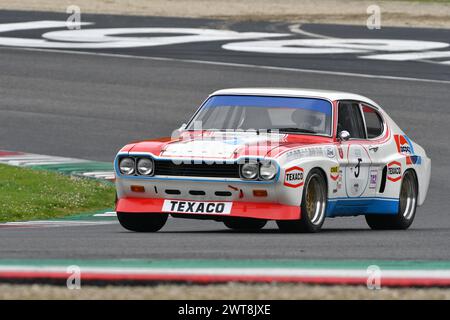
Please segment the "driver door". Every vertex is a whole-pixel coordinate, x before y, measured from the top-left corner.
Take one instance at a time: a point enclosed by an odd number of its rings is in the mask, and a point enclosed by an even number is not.
[[[338,117],[337,134],[345,130],[350,134],[349,138],[345,141],[341,141],[341,148],[347,151],[343,153],[347,155],[340,160],[340,165],[343,170],[343,176],[346,194],[348,198],[355,198],[363,196],[368,192],[369,178],[371,163],[371,159],[368,151],[364,143],[366,136],[364,122],[359,103],[355,101],[340,101],[338,107]]]

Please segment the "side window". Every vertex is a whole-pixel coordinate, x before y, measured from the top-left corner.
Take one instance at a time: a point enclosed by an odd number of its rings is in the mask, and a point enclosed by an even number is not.
[[[366,125],[368,138],[375,138],[381,135],[383,131],[383,122],[381,117],[377,111],[370,107],[363,105],[362,104],[362,108]]]
[[[364,124],[358,103],[348,102],[340,102],[338,109],[338,122],[337,131],[338,133],[344,130],[348,131],[350,134],[350,138],[357,139],[365,139],[365,131]]]

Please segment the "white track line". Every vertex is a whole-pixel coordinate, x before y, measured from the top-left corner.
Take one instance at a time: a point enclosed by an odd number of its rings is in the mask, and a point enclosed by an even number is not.
[[[434,64],[443,64],[445,65],[450,64],[450,61],[445,61],[443,62],[439,61],[427,60],[427,58],[449,57],[449,51],[434,51],[428,51],[426,52],[400,53],[396,55],[391,53],[389,54],[375,54],[368,56],[361,56],[358,58],[365,59],[379,58],[381,61],[383,57],[389,58],[389,60],[396,57],[399,59],[396,61],[403,61],[416,60],[422,62]],[[293,33],[300,34],[308,37],[322,39],[342,39],[338,38],[305,31],[301,29],[301,24],[295,24],[289,26],[289,30]],[[404,59],[409,58],[411,59]]]
[[[92,177],[100,179],[115,179],[115,176],[114,171],[110,170],[112,171],[93,171],[80,173],[74,174],[78,176]]]
[[[90,162],[87,160],[79,159],[54,156],[41,155],[37,154],[21,154],[23,155],[4,156],[0,156],[0,163],[3,163],[16,166],[22,166],[41,165],[48,164],[81,163]]]
[[[96,214],[94,214],[94,217],[115,217],[117,216],[116,212],[112,211],[113,212],[108,212]]]
[[[329,39],[337,39],[337,38],[329,36],[319,34],[315,33],[308,32],[301,29],[301,24],[296,24],[289,26],[289,30],[293,33],[300,34],[310,37],[314,38]]]
[[[427,51],[423,52],[411,52],[401,53],[393,54],[395,53],[383,54],[374,54],[358,57],[364,59],[375,59],[379,60],[398,61],[412,61],[410,60],[419,61],[425,59],[442,58],[446,58],[450,57],[450,51]],[[441,63],[440,61],[435,63]]]
[[[43,220],[44,221],[33,221],[13,222],[9,222],[0,224],[0,229],[3,228],[43,228],[66,227],[70,227],[89,226],[102,225],[117,224],[117,221],[85,221],[81,220],[55,221],[51,220],[47,221]]]
[[[67,54],[96,56],[127,59],[136,59],[157,61],[176,62],[188,63],[195,64],[212,65],[228,67],[260,69],[264,70],[283,71],[314,74],[328,75],[350,77],[402,81],[419,82],[445,84],[450,84],[450,81],[446,80],[427,79],[410,77],[402,77],[382,75],[378,75],[359,73],[342,72],[322,70],[306,69],[301,68],[281,67],[263,65],[259,65],[239,63],[231,63],[205,60],[185,59],[159,57],[147,56],[142,56],[123,54],[101,53],[96,52],[76,51],[51,49],[21,48],[1,47],[4,49],[19,50],[41,52],[47,52]]]

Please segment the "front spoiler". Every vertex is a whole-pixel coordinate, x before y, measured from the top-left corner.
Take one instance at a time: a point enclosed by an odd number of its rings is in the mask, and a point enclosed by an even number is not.
[[[240,217],[255,218],[271,220],[296,220],[301,218],[301,211],[299,206],[286,205],[275,203],[240,202],[234,201],[230,214],[222,214],[190,213],[186,215],[207,217],[211,217],[211,220],[218,216],[223,217]],[[168,213],[162,211],[163,204],[166,199],[156,198],[123,198],[118,200],[116,206],[116,211],[123,213]]]

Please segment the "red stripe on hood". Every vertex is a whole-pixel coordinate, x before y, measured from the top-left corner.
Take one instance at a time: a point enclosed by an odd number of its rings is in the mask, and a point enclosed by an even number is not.
[[[333,143],[333,139],[328,137],[294,134],[286,134],[281,137],[279,141],[274,142],[270,142],[270,139],[264,140],[264,137],[251,135],[239,137],[236,140],[242,140],[242,143],[237,143],[234,148],[230,145],[231,152],[229,156],[217,156],[212,158],[238,158],[242,156],[255,156],[262,157],[267,156],[272,157],[276,157],[292,148],[296,148],[316,144],[328,144]],[[128,145],[121,150],[122,152],[145,153],[150,153],[156,156],[162,156],[170,158],[170,155],[164,155],[163,152],[172,145],[176,148],[175,144],[180,143],[180,149],[183,144],[211,137],[212,133],[207,131],[202,133],[196,132],[190,132],[181,139],[162,138],[151,140],[147,140]],[[189,154],[177,155],[177,157],[190,157]],[[251,141],[252,138],[263,138],[259,141]],[[224,143],[218,139],[217,143]]]

